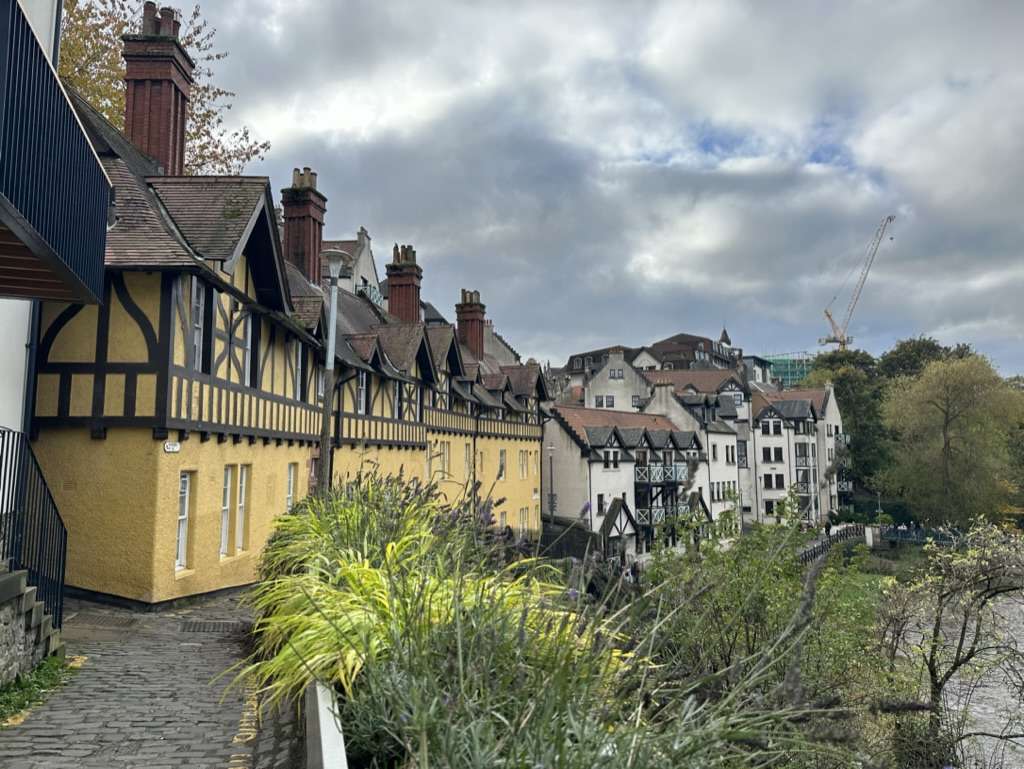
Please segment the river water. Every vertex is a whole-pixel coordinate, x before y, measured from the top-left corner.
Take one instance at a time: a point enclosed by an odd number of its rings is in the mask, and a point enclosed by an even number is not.
[[[1020,728],[1024,715],[1019,712],[1017,698],[1009,682],[992,677],[976,688],[970,699],[970,715],[965,731],[983,731],[995,733],[1005,733],[1009,727],[1012,732],[1021,733],[1024,729]],[[968,764],[971,768],[980,767],[987,769],[1001,766],[1005,769],[1024,769],[1024,747],[1005,741],[988,738],[979,738],[973,748],[976,763]],[[1016,601],[1000,604],[998,611],[1007,621],[1002,633],[1024,642],[1024,603]],[[966,693],[967,686],[959,682],[950,690],[954,698]]]

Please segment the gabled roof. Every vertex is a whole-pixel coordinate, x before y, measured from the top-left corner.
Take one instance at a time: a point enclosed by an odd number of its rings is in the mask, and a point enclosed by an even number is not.
[[[521,397],[540,397],[543,401],[548,395],[548,387],[541,375],[541,366],[527,364],[523,366],[503,366],[502,371],[509,379],[513,392]]]
[[[418,324],[404,323],[379,325],[374,329],[383,349],[391,363],[403,372],[411,372],[416,361],[422,353],[421,348],[427,348],[422,326]],[[426,353],[429,357],[429,347]],[[429,368],[433,368],[432,361]]]
[[[818,416],[823,415],[827,406],[829,399],[829,390],[825,388],[799,388],[767,393],[767,397],[772,401],[781,400],[803,399],[811,401]]]
[[[154,194],[140,177],[133,173],[126,161],[120,157],[101,155],[101,161],[115,189],[115,203],[116,221],[107,231],[105,265],[109,267],[195,268],[203,264],[163,213]]]
[[[601,409],[594,409],[560,404],[552,407],[551,411],[556,420],[566,428],[582,448],[591,448],[586,436],[588,427],[618,428],[621,436],[625,430],[638,428],[642,430],[665,430],[674,431],[678,429],[666,416]]]
[[[805,399],[789,399],[772,401],[774,405],[783,415],[786,419],[811,419],[816,418],[812,402]]]
[[[620,529],[622,534],[626,534],[624,527],[619,527],[619,522],[620,518],[624,518],[628,525],[632,527],[634,534],[637,530],[637,524],[628,507],[621,497],[616,497],[612,501],[607,512],[605,514],[599,532],[602,537],[606,539],[613,536],[617,536]]]
[[[264,205],[269,182],[269,178],[252,176],[208,177],[185,176],[179,177],[151,176],[146,179],[161,201],[194,251],[205,259],[225,261],[232,258],[244,246],[260,206]]]
[[[459,346],[456,342],[455,330],[453,326],[445,324],[432,324],[425,327],[425,333],[435,365],[439,367],[446,363],[450,372],[454,376],[462,376],[464,369]]]
[[[264,177],[232,176],[194,176],[170,177],[161,175],[159,165],[132,145],[125,136],[76,94],[71,101],[114,187],[116,220],[107,233],[105,263],[108,267],[135,269],[187,269],[221,279],[207,262],[226,262],[246,250],[259,304],[283,315],[286,324],[292,309],[268,179]]]
[[[653,385],[661,383],[667,383],[673,385],[674,391],[680,393],[690,387],[697,392],[704,393],[717,393],[730,380],[740,388],[745,390],[744,383],[733,369],[674,369],[666,370],[646,371],[642,372],[646,379]]]

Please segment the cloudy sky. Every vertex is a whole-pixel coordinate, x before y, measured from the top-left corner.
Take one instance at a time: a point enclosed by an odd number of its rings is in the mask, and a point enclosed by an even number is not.
[[[1024,371],[1024,223],[1019,186],[1024,182],[1024,3],[887,0],[883,2],[508,2],[251,0],[244,4],[205,0],[206,10],[230,56],[218,69],[221,83],[239,93],[231,117],[274,145],[269,157],[247,171],[270,174],[276,189],[289,181],[292,166],[313,166],[329,199],[327,235],[350,238],[361,224],[372,234],[381,271],[394,241],[414,244],[424,271],[424,296],[450,315],[460,287],[479,289],[495,324],[523,354],[562,363],[570,351],[615,343],[638,344],[681,331],[717,335],[725,322],[735,344],[758,353],[814,350],[827,327],[821,311],[839,291],[834,307],[842,316],[865,249],[883,215],[896,214],[850,327],[858,345],[878,354],[897,339],[924,332],[947,342],[970,341],[1009,374]]]

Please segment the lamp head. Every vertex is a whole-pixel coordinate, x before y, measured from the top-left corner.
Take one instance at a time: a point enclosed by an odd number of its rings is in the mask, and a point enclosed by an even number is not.
[[[344,251],[337,249],[327,249],[321,253],[321,257],[327,259],[329,273],[332,280],[335,281],[339,278],[343,264],[346,258],[350,260],[352,259],[351,255]]]

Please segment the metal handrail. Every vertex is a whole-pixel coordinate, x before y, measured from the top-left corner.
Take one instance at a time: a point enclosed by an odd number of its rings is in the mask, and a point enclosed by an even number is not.
[[[62,626],[64,582],[67,550],[67,531],[27,437],[22,433],[0,427],[0,560],[10,571],[27,570],[27,584],[36,587],[38,600],[42,601],[55,629]]]

